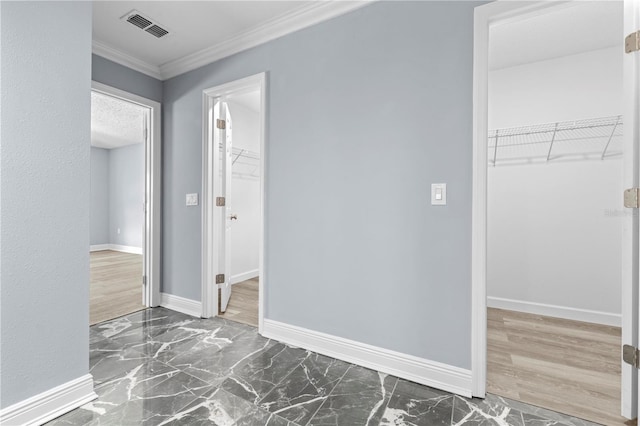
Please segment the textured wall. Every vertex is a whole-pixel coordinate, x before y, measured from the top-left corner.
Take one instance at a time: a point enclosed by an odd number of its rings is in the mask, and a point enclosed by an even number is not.
[[[91,147],[91,181],[90,198],[91,202],[90,207],[90,244],[94,245],[109,244],[109,150],[93,147]]]
[[[144,156],[144,144],[139,143],[109,150],[109,243],[114,244],[142,248],[144,220],[143,204],[145,191],[144,184],[145,161]]]
[[[163,292],[200,301],[201,210],[184,208],[184,193],[201,192],[202,90],[266,70],[268,74],[266,173],[266,318],[465,368],[470,368],[472,79],[473,11],[478,2],[379,2],[176,77],[164,82]],[[430,206],[430,183],[448,182],[448,206]]]
[[[87,374],[89,369],[88,339],[89,303],[89,226],[90,154],[91,2],[1,2],[1,134],[0,159],[1,186],[0,229],[1,249],[0,362],[0,405],[5,407]]]

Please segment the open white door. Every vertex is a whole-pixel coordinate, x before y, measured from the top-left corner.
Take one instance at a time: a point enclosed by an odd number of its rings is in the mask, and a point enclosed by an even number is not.
[[[220,110],[221,118],[219,128],[222,145],[221,168],[221,191],[225,200],[224,214],[221,223],[222,228],[220,233],[221,237],[220,264],[223,268],[221,272],[224,276],[224,282],[220,284],[221,293],[220,308],[221,313],[226,311],[232,290],[231,281],[231,228],[232,220],[236,218],[231,214],[231,201],[230,201],[232,177],[232,124],[230,111],[226,102],[222,102]]]
[[[640,333],[639,301],[640,293],[638,289],[639,283],[638,266],[640,262],[639,252],[640,230],[636,208],[633,214],[626,214],[624,220],[623,274],[622,291],[622,344],[632,348],[637,348],[640,340]],[[639,170],[640,158],[639,140],[640,110],[640,51],[626,52],[623,63],[624,71],[624,148],[625,152],[624,169],[624,184],[626,188],[638,188],[640,180]],[[637,417],[639,391],[638,390],[638,369],[622,360],[622,416],[629,418]],[[640,31],[640,0],[624,0],[625,9],[624,24],[624,34],[628,35]],[[628,350],[624,350],[623,358],[628,358]]]

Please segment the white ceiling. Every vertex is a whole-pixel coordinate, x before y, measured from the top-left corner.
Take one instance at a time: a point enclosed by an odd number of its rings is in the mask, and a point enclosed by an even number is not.
[[[368,4],[368,0],[362,1],[341,0],[327,1],[274,1],[270,0],[254,1],[93,1],[93,49],[95,53],[160,79],[166,79],[294,31]],[[169,31],[169,35],[157,38],[121,18],[129,14],[133,9]]]
[[[145,108],[135,104],[103,94],[91,92],[91,145],[100,148],[110,149],[144,142],[144,118]]]
[[[493,26],[490,31],[490,42],[489,63],[490,69],[498,69],[606,48],[623,45],[623,1],[573,1],[546,13],[509,23]]]

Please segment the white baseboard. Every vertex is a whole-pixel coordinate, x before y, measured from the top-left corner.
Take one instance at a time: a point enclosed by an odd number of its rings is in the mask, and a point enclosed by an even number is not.
[[[90,245],[90,252],[109,250],[117,251],[121,252],[134,254],[138,254],[142,255],[142,248],[138,247],[128,246],[113,244],[102,244],[98,245]]]
[[[472,378],[470,370],[460,368],[401,353],[338,337],[267,319],[264,319],[263,335],[268,338],[274,339],[288,344],[379,371],[415,382],[461,395],[471,397],[472,389]]]
[[[165,293],[161,293],[161,301],[160,306],[182,313],[200,318],[202,314],[202,307],[201,302],[196,301],[173,295]]]
[[[487,307],[503,309],[559,318],[620,327],[621,325],[621,315],[611,313],[546,304],[495,297],[487,297]]]
[[[259,271],[260,270],[256,269],[247,272],[234,275],[231,276],[230,280],[232,285],[241,282],[254,278],[255,278],[259,276]]]
[[[0,424],[5,425],[41,425],[89,402],[97,398],[97,396],[93,389],[93,379],[91,373],[83,376],[22,401],[5,408],[0,411]]]

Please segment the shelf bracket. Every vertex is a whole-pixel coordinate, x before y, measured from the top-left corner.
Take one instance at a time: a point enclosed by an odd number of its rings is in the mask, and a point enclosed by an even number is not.
[[[497,156],[498,140],[499,134],[499,130],[496,130],[495,133],[495,141],[493,159],[493,165],[495,168],[496,164]]]
[[[548,162],[550,159],[551,153],[555,139],[557,134],[558,128],[559,123],[556,123],[555,126],[552,138],[550,144],[546,161]]]
[[[237,154],[235,158],[232,162],[232,165],[235,164],[235,163],[239,158],[245,151],[244,149],[241,149],[239,153]]]
[[[618,117],[613,128],[608,140],[605,146],[601,156],[601,160],[603,160],[604,159],[609,145],[613,137],[618,125],[620,121],[621,116],[618,116]]]

